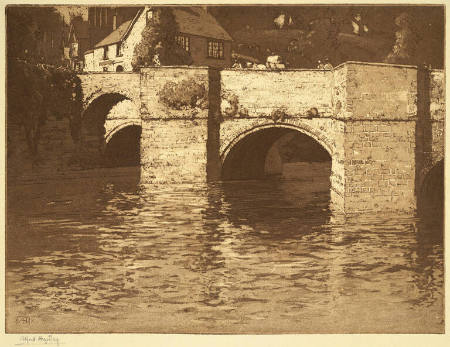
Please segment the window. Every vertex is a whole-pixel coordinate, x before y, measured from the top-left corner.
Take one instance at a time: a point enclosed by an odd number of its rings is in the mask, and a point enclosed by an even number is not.
[[[106,45],[103,49],[103,59],[106,60],[108,59],[108,48]]]
[[[103,67],[103,72],[107,72],[108,70],[108,68],[107,67]]]
[[[147,24],[153,21],[154,17],[154,11],[152,10],[148,10],[146,14],[146,18]]]
[[[100,13],[99,8],[96,7],[95,10],[95,26],[101,26],[100,19]]]
[[[122,47],[121,42],[118,42],[116,45],[116,56],[122,56]]]
[[[208,41],[208,57],[213,58],[220,59],[224,59],[224,47],[223,42],[215,41]]]
[[[177,44],[178,45],[182,48],[188,52],[190,51],[190,41],[189,37],[185,36],[184,36],[178,35],[180,36],[175,36],[175,40]]]
[[[91,25],[95,25],[95,8],[91,8],[93,7],[89,8],[88,17],[90,26]]]
[[[71,44],[71,56],[74,57],[78,57],[78,43],[76,42],[72,43]]]

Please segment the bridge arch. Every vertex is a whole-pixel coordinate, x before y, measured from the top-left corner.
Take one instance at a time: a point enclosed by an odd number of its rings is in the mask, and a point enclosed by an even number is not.
[[[85,156],[89,161],[98,165],[102,165],[115,166],[110,163],[121,163],[116,160],[112,160],[115,155],[120,156],[123,151],[123,157],[131,153],[139,152],[139,148],[141,131],[141,121],[138,109],[132,101],[127,96],[120,93],[104,93],[92,101],[82,115],[82,137],[83,149]],[[122,151],[117,148],[128,145],[131,149],[126,153],[126,148]],[[112,139],[119,134],[121,135],[111,143]],[[128,135],[129,139],[123,138]]]
[[[135,119],[128,121],[123,121],[125,122],[121,123],[110,130],[105,134],[105,143],[108,144],[114,135],[118,133],[120,131],[128,127],[132,126],[141,127],[142,124],[140,120]]]
[[[248,136],[252,134],[265,129],[278,128],[282,128],[295,130],[306,135],[310,137],[316,141],[328,152],[331,157],[333,156],[334,150],[333,146],[326,140],[324,136],[313,130],[309,126],[308,128],[304,126],[295,124],[283,123],[274,123],[268,124],[258,125],[245,130],[246,131],[241,132],[230,141],[225,147],[220,154],[222,164],[232,148],[243,139]]]
[[[333,147],[328,142],[323,134],[307,126],[303,126],[286,123],[273,123],[255,126],[245,130],[233,138],[225,147],[220,155],[222,167],[221,173],[222,179],[226,180],[231,179],[246,179],[261,178],[268,175],[275,174],[280,174],[283,170],[283,164],[281,157],[286,157],[286,155],[280,155],[279,148],[287,148],[293,140],[297,140],[297,145],[296,150],[301,152],[301,148],[306,149],[301,153],[292,153],[287,156],[296,157],[298,162],[329,162],[329,167],[325,169],[328,180],[331,174],[331,165],[334,152]]]
[[[426,173],[420,183],[417,196],[417,206],[419,211],[428,213],[432,212],[432,214],[443,214],[444,200],[444,160],[442,159],[436,163],[433,167],[426,171]]]
[[[105,144],[104,157],[104,161],[105,165],[110,167],[131,166],[138,166],[140,163],[140,143],[142,128],[140,122],[127,122],[116,127],[109,135]]]
[[[120,94],[137,104],[140,102],[140,77],[139,73],[119,72],[113,72],[109,73],[91,73],[78,75],[82,83],[83,95],[83,105],[85,110],[96,100],[103,95],[110,94]]]

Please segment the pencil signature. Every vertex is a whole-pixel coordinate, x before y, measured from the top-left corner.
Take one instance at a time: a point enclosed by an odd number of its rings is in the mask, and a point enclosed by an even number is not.
[[[21,335],[19,339],[19,342],[14,345],[17,346],[37,346],[52,345],[59,346],[65,343],[61,342],[59,337],[52,335],[43,335],[33,336]]]

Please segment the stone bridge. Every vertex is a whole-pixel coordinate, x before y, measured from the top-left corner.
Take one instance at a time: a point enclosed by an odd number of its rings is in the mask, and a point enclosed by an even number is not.
[[[253,70],[220,70],[198,67],[171,67],[143,68],[140,73],[98,73],[81,75],[85,109],[83,119],[95,119],[94,123],[86,121],[86,146],[101,156],[108,142],[130,125],[140,129],[140,150],[141,180],[153,183],[171,183],[252,178],[261,176],[270,146],[285,133],[300,132],[322,146],[331,158],[330,186],[333,205],[346,212],[386,210],[412,210],[416,208],[418,192],[427,174],[434,166],[442,164],[444,153],[445,84],[443,71],[421,69],[411,66],[347,62],[331,70],[291,70],[275,71]],[[95,133],[96,128],[93,123],[102,125],[102,131]]]

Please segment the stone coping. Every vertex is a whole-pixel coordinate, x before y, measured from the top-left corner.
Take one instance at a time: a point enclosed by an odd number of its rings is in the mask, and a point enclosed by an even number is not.
[[[189,66],[185,65],[167,66],[149,67],[145,67],[141,68],[142,72],[155,70],[162,69],[179,69],[202,70],[236,71],[245,72],[265,73],[267,72],[278,73],[288,71],[315,71],[328,72],[340,69],[348,65],[382,66],[385,67],[401,68],[412,69],[418,69],[418,67],[414,65],[391,64],[385,63],[363,62],[357,61],[347,61],[336,66],[331,69],[306,69],[302,68],[292,69],[266,69],[268,70],[260,69],[251,69],[241,68],[237,69],[231,68],[221,68],[205,66]],[[139,74],[139,72],[121,72],[110,71],[106,72],[83,72],[78,75],[103,74]],[[444,72],[444,69],[431,69],[428,71],[435,72]]]

